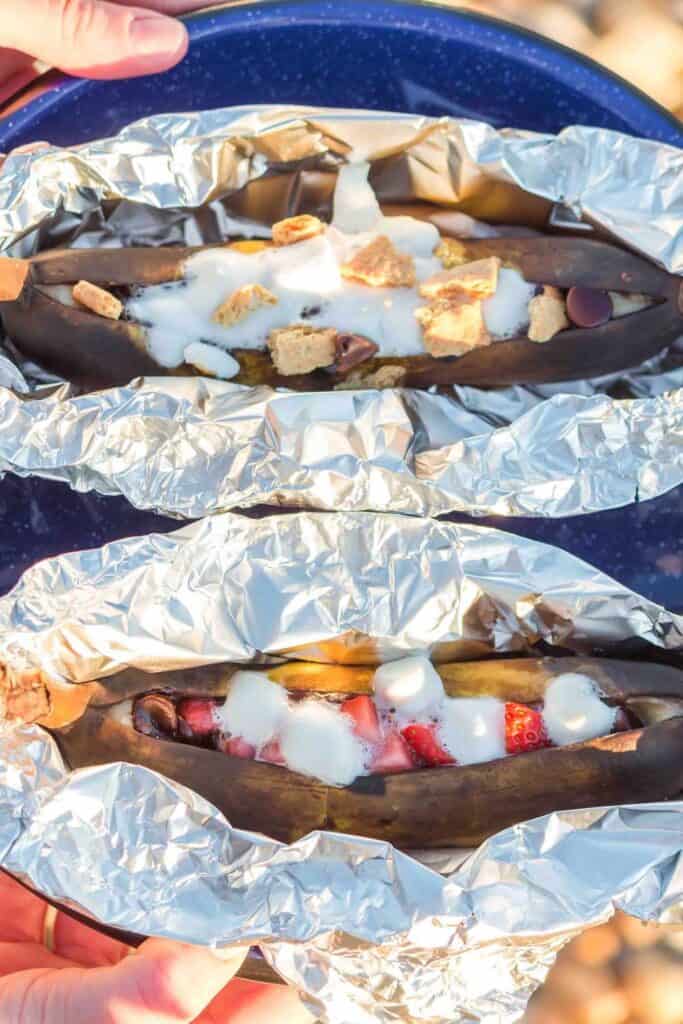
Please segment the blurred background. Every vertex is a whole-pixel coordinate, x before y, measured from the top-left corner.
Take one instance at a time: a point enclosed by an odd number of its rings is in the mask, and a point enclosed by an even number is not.
[[[586,931],[566,947],[558,958],[545,984],[531,1000],[524,1024],[681,1024],[683,1020],[683,928],[663,927],[648,925],[619,913],[610,923]]]
[[[498,17],[535,31],[576,50],[603,64],[632,83],[683,119],[683,0],[458,0],[451,5]]]

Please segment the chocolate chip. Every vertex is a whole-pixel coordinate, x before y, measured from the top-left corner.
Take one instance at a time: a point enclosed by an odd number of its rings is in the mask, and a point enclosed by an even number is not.
[[[576,286],[569,289],[567,296],[567,312],[571,321],[579,328],[592,328],[600,326],[608,321],[612,315],[612,302],[608,292],[581,286]]]
[[[301,311],[301,319],[308,319],[317,316],[321,313],[322,309],[320,305],[305,306]]]
[[[332,368],[338,373],[343,374],[360,364],[374,357],[378,350],[378,346],[365,337],[359,335],[342,333],[337,334],[335,342],[336,348],[336,357]]]
[[[135,729],[142,734],[156,738],[171,738],[177,734],[178,726],[178,718],[175,706],[172,700],[162,694],[156,693],[146,695],[136,700],[133,712],[133,720]]]

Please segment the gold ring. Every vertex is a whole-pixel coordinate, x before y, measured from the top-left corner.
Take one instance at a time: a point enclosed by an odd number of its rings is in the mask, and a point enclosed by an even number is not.
[[[55,933],[58,911],[54,906],[48,904],[46,910],[43,923],[42,940],[44,946],[51,952],[55,953]]]

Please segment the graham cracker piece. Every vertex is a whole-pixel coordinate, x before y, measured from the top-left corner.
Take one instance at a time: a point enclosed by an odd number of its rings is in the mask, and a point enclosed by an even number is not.
[[[477,298],[487,298],[495,293],[498,282],[498,274],[501,263],[499,257],[489,257],[463,264],[440,272],[425,280],[419,287],[420,296],[430,299],[440,299],[464,293]]]
[[[469,262],[466,252],[465,245],[459,240],[455,238],[443,238],[434,251],[434,255],[440,260],[445,269],[449,269]]]
[[[411,256],[398,250],[387,236],[379,235],[353,255],[351,259],[341,267],[342,276],[372,287],[412,287],[416,281],[414,261]]]
[[[405,377],[407,372],[404,367],[393,364],[389,364],[380,367],[370,374],[363,376],[361,371],[353,371],[346,379],[335,386],[335,390],[380,389],[399,387]]]
[[[324,225],[317,217],[307,214],[287,218],[275,223],[272,228],[272,238],[274,245],[279,247],[291,245],[314,237],[324,232]]]
[[[475,348],[487,345],[491,340],[483,320],[482,301],[461,295],[435,301],[428,306],[417,309],[415,315],[422,325],[424,346],[427,352],[435,358],[463,355]]]
[[[566,304],[561,292],[555,286],[544,286],[542,293],[532,298],[528,305],[530,323],[528,331],[529,340],[541,343],[548,341],[559,332],[570,326],[566,311]]]
[[[120,319],[123,309],[123,303],[107,290],[82,279],[73,287],[72,294],[75,301],[99,316],[114,320]]]
[[[268,344],[273,361],[280,374],[287,376],[309,373],[316,369],[332,365],[336,358],[336,345],[337,331],[333,328],[315,328],[309,325],[299,324],[283,328],[274,329],[269,333]]]
[[[225,327],[229,327],[237,323],[262,306],[277,304],[278,300],[274,294],[259,284],[255,283],[242,286],[232,293],[213,313],[212,321]]]

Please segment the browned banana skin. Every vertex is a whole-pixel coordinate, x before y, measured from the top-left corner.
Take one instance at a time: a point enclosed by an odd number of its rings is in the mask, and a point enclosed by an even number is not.
[[[219,752],[144,736],[112,717],[107,707],[151,689],[221,697],[236,666],[166,673],[156,677],[131,669],[112,679],[53,692],[51,714],[42,722],[51,728],[68,763],[74,768],[121,760],[146,766],[192,788],[218,807],[234,825],[290,841],[319,828],[379,838],[404,848],[472,845],[509,825],[556,810],[671,798],[683,790],[683,716],[659,721],[658,708],[669,714],[683,711],[682,673],[667,666],[583,658],[561,659],[509,659],[438,666],[447,692],[453,696],[494,695],[504,700],[531,702],[543,699],[547,683],[562,671],[586,672],[596,681],[604,699],[638,711],[639,718],[655,724],[580,744],[528,753],[484,764],[361,778],[352,786],[341,790],[273,765],[229,757]],[[270,678],[295,691],[343,694],[369,691],[373,669],[303,663],[287,663],[267,671]],[[68,691],[81,691],[77,703]]]
[[[635,255],[603,242],[564,236],[480,239],[462,242],[464,260],[496,255],[521,271],[527,280],[567,288],[573,285],[642,292],[658,300],[654,306],[628,317],[615,319],[598,328],[565,330],[541,345],[520,337],[476,349],[463,356],[434,359],[430,355],[369,360],[361,366],[364,376],[383,366],[401,366],[406,372],[401,386],[424,388],[467,384],[485,387],[522,383],[579,379],[605,374],[636,365],[671,343],[683,330],[683,281]],[[38,291],[40,285],[70,282],[83,278],[107,287],[147,285],[182,279],[184,262],[197,248],[146,249],[50,251],[29,261],[26,282],[17,301],[0,303],[6,330],[22,352],[49,369],[87,388],[124,384],[137,375],[194,374],[187,366],[170,371],[156,364],[146,352],[144,326],[124,321],[109,321],[85,310],[66,307]],[[330,390],[345,377],[325,370],[298,376],[281,376],[277,371],[268,352],[232,350],[241,367],[236,383],[306,390]],[[430,220],[429,207],[411,207],[409,212]]]

